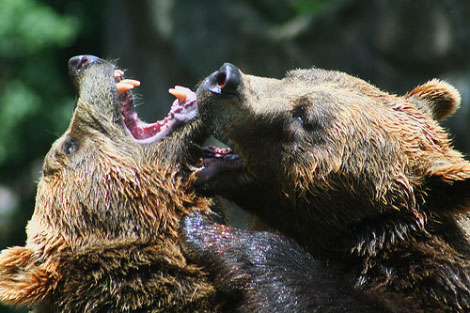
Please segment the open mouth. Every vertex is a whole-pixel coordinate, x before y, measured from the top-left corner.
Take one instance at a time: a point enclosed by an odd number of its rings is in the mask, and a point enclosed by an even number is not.
[[[220,174],[224,172],[242,170],[243,168],[243,162],[239,155],[234,152],[231,148],[219,148],[212,146],[207,146],[202,149],[203,161],[203,165],[198,169],[197,174],[197,183],[202,184],[209,181]]]
[[[194,119],[198,115],[197,108],[196,93],[187,87],[177,86],[168,91],[176,97],[172,105],[169,114],[163,119],[153,123],[146,123],[140,119],[134,109],[133,98],[130,90],[136,87],[140,86],[140,82],[132,79],[125,79],[123,71],[119,70],[114,70],[114,77],[121,106],[120,110],[124,120],[124,123],[128,131],[135,140],[142,143],[151,143],[162,139],[170,134],[177,125],[181,125]],[[197,177],[197,182],[202,184],[212,179],[221,173],[229,171],[239,170],[243,168],[243,163],[240,157],[229,148],[219,148],[212,146],[207,146],[199,149],[198,154],[202,156],[198,162],[198,166],[193,169],[196,173]]]
[[[195,118],[197,115],[196,94],[188,88],[180,86],[171,89],[168,91],[176,97],[167,116],[162,120],[152,123],[146,123],[140,119],[134,109],[133,98],[130,90],[140,85],[140,82],[136,80],[123,78],[124,73],[120,70],[114,70],[114,77],[117,91],[121,106],[120,110],[126,127],[129,132],[136,141],[143,143],[151,143],[162,139],[170,134],[174,130],[176,126],[186,123]]]

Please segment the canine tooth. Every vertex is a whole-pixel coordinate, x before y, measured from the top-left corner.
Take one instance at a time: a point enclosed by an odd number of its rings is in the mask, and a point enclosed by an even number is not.
[[[131,79],[125,79],[116,83],[116,87],[118,91],[118,94],[120,94],[123,92],[125,92],[134,88],[140,86],[140,81]]]
[[[124,72],[122,70],[116,69],[114,72],[114,77],[117,78],[122,76],[123,74],[124,76]]]
[[[175,86],[175,88],[173,88],[169,89],[169,93],[175,96],[178,100],[179,104],[183,104],[186,101],[187,97],[187,88],[180,86]]]
[[[136,87],[140,86],[140,81],[132,79],[125,79],[120,82],[128,84],[135,86],[133,87]]]
[[[126,83],[123,81],[116,83],[116,87],[119,95],[125,92],[134,88],[134,85],[127,83]]]

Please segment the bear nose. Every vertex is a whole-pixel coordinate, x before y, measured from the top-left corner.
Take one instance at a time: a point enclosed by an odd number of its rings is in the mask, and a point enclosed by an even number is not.
[[[219,94],[232,95],[236,95],[238,87],[240,86],[241,80],[241,74],[239,69],[235,65],[228,63],[224,63],[219,70],[210,75],[205,84],[206,88],[213,93]]]
[[[78,55],[80,56],[75,56],[69,59],[68,64],[69,72],[71,75],[75,75],[85,68],[90,64],[99,60],[101,59],[97,57],[92,55]]]

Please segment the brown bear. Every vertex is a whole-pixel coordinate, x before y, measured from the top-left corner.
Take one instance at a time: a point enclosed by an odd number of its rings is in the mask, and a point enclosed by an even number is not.
[[[200,116],[215,136],[233,149],[208,149],[206,167],[199,170],[202,191],[219,193],[246,207],[267,225],[295,239],[332,272],[341,286],[361,293],[364,298],[382,305],[393,312],[470,312],[470,255],[468,213],[470,206],[470,164],[461,153],[452,148],[448,134],[437,122],[453,113],[460,104],[460,96],[457,90],[444,81],[432,80],[401,97],[384,92],[364,81],[341,72],[316,69],[290,71],[283,80],[245,75],[234,65],[227,63],[202,82],[196,94]],[[230,166],[221,166],[227,160],[241,164],[234,152],[238,154],[243,163],[243,170],[233,171],[234,186],[231,181]],[[255,187],[256,200],[251,196],[246,200],[250,185]],[[201,250],[211,253],[212,246],[205,246]]]
[[[131,89],[140,82],[123,78],[123,73],[111,63],[90,55],[71,57],[68,70],[79,94],[71,123],[64,135],[56,141],[45,158],[37,194],[35,211],[27,227],[28,240],[25,246],[6,249],[0,254],[0,301],[5,304],[32,307],[35,312],[278,312],[311,312],[326,305],[333,298],[342,297],[353,312],[380,312],[356,299],[355,295],[342,292],[318,262],[296,244],[277,235],[236,231],[211,220],[220,220],[211,210],[213,203],[211,199],[196,195],[192,187],[194,180],[190,170],[199,163],[202,152],[197,144],[203,142],[208,134],[198,118],[194,92],[179,86],[171,92],[177,96],[167,117],[159,122],[148,124],[141,121],[134,110]],[[194,251],[196,239],[226,244],[228,252],[252,260],[249,268],[232,269],[238,286],[225,288],[226,271],[209,274],[205,269],[211,260],[187,252],[183,237]],[[286,255],[294,259],[285,264]],[[316,287],[315,298],[309,294]]]
[[[181,99],[175,101],[167,118],[154,124],[147,124],[140,121],[133,109],[131,89],[139,82],[123,78],[123,73],[112,64],[93,56],[79,56],[69,59],[69,71],[78,93],[78,98],[71,123],[63,136],[56,141],[45,158],[37,194],[35,211],[27,227],[28,240],[25,246],[6,249],[0,254],[0,301],[6,304],[33,306],[38,312],[213,312],[225,307],[224,298],[220,297],[204,271],[196,265],[187,261],[183,254],[178,233],[178,219],[190,211],[209,212],[209,200],[195,195],[186,188],[184,162],[192,163],[191,141],[198,142],[207,136],[199,121],[184,124],[197,114],[194,94],[182,88],[172,91]]]

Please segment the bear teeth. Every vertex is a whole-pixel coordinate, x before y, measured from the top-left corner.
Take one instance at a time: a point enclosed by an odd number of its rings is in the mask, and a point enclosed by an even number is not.
[[[116,87],[119,95],[132,89],[135,87],[141,86],[140,85],[140,81],[131,79],[124,79],[116,83]]]
[[[124,79],[123,77],[124,73],[122,70],[116,69],[113,74],[115,81],[116,88],[119,96],[125,92],[126,92],[136,87],[140,86],[140,81],[132,79]]]
[[[117,69],[114,72],[114,78],[116,79],[121,78],[124,74],[125,73],[121,70]]]
[[[169,89],[169,93],[176,97],[177,98],[180,105],[184,103],[186,100],[188,96],[188,88],[181,86],[175,86],[175,88],[173,88]]]
[[[131,79],[122,79],[123,72],[115,69],[114,74],[115,84],[121,104],[121,113],[124,118],[124,123],[133,138],[142,142],[151,142],[159,140],[170,134],[177,125],[187,122],[192,119],[197,115],[197,110],[195,105],[196,101],[195,93],[188,87],[176,86],[168,91],[177,98],[173,103],[167,117],[154,123],[146,123],[139,118],[133,107],[132,96],[126,92],[140,85],[140,81]]]

